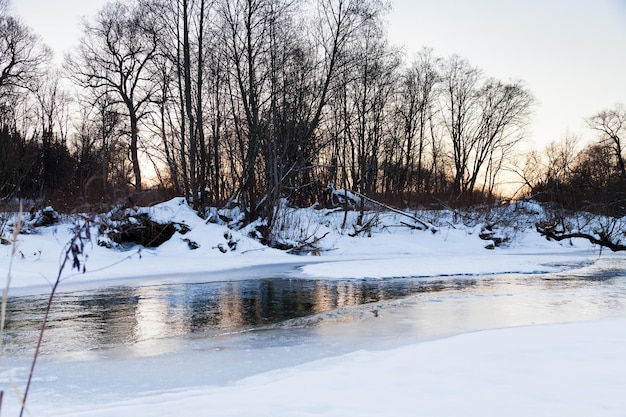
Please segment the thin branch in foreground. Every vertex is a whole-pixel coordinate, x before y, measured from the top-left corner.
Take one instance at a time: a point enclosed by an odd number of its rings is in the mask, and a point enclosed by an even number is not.
[[[89,228],[91,223],[90,219],[86,219],[66,246],[63,259],[58,271],[57,278],[52,287],[46,308],[42,325],[39,334],[38,340],[33,357],[27,382],[22,401],[22,405],[20,413],[20,417],[22,417],[24,412],[29,391],[31,386],[35,368],[40,352],[43,339],[50,313],[53,300],[57,289],[62,279],[62,274],[68,261],[72,261],[72,267],[81,270],[80,256],[84,250],[84,245],[83,240],[89,238],[90,233]]]
[[[13,226],[11,241],[12,247],[8,270],[7,272],[6,283],[2,296],[2,300],[0,316],[0,351],[2,350],[3,338],[1,337],[5,326],[7,303],[11,280],[11,275],[13,260],[17,252],[18,244],[17,238],[23,226],[23,205],[20,200],[20,209],[16,220]]]
[[[10,239],[12,247],[7,274],[5,287],[3,291],[0,316],[0,352],[3,352],[3,335],[6,318],[6,312],[8,300],[8,294],[10,289],[12,265],[13,265],[13,260],[17,252],[18,246],[18,236],[20,233],[23,226],[23,202],[20,200],[20,208],[16,220],[14,221],[11,239]],[[2,408],[2,402],[4,395],[4,391],[0,389],[0,411]],[[17,388],[16,390],[21,402],[22,399]],[[12,379],[10,384],[14,385]]]

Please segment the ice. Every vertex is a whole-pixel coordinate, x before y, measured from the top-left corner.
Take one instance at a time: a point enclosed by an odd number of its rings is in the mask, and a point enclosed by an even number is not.
[[[207,352],[192,351],[181,355],[130,361],[99,361],[89,368],[77,363],[54,364],[39,371],[61,375],[55,382],[65,388],[61,391],[34,390],[29,409],[33,416],[151,416],[157,415],[282,416],[378,416],[382,415],[407,416],[421,415],[436,416],[462,415],[467,416],[501,415],[514,416],[542,415],[559,416],[620,416],[626,406],[623,390],[626,385],[626,352],[624,348],[626,319],[609,320],[482,331],[393,348],[360,350],[319,358],[314,355],[316,350],[306,346],[285,346],[220,355],[219,366],[207,359]],[[91,390],[83,391],[74,389],[84,381]],[[9,403],[5,413],[10,415],[14,409]]]

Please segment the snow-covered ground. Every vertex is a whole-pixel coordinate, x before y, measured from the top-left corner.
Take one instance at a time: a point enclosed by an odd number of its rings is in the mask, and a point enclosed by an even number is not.
[[[173,389],[164,381],[162,390],[143,392],[141,387],[134,387],[129,398],[107,398],[105,403],[94,389],[93,398],[70,395],[72,385],[43,399],[29,397],[29,411],[33,416],[152,416],[156,415],[219,416],[327,416],[412,415],[437,416],[462,415],[626,416],[626,317],[597,321],[488,330],[409,345],[370,350],[364,348],[337,356],[291,365],[276,360],[276,365],[228,383],[207,385],[194,383],[192,388]],[[445,276],[463,274],[531,273],[560,271],[590,264],[598,259],[600,250],[584,241],[550,242],[529,228],[510,226],[497,232],[511,240],[506,246],[489,250],[485,248],[490,242],[479,238],[485,224],[478,221],[457,221],[451,214],[411,213],[434,227],[427,231],[414,229],[415,223],[396,213],[369,213],[372,229],[352,238],[341,228],[344,212],[284,209],[285,233],[281,240],[313,243],[321,256],[297,256],[263,246],[249,235],[253,230],[232,231],[224,224],[207,223],[192,212],[179,198],[145,210],[154,220],[173,221],[187,225],[191,231],[183,235],[176,233],[169,241],[155,249],[108,249],[98,245],[95,230],[86,247],[85,274],[65,269],[60,288],[89,290],[117,283],[137,285],[175,280],[183,282],[261,277],[266,268],[292,269],[292,277],[325,279]],[[72,233],[71,224],[61,223],[19,237],[18,253],[13,259],[10,294],[38,294],[48,292]],[[24,373],[8,358],[1,359],[0,378],[5,395],[3,415],[14,415],[18,405],[10,383]],[[0,284],[5,287],[11,256],[11,246],[0,246]],[[101,383],[105,385],[116,384],[116,368],[141,366],[141,362],[126,361],[111,367],[111,372]],[[76,379],[89,379],[89,361],[82,367],[66,366]],[[511,207],[508,217],[525,216],[536,209],[532,207]],[[40,385],[61,378],[58,374],[36,374]],[[64,364],[42,367],[42,371],[64,372]],[[152,369],[155,378],[167,378],[167,373]],[[351,213],[346,224],[354,224],[356,213]],[[368,320],[352,325],[368,327]],[[181,353],[181,364],[191,356]],[[199,246],[190,250],[189,241]]]
[[[466,334],[447,339],[432,341],[386,351],[359,351],[290,368],[267,372],[224,386],[199,387],[191,390],[156,393],[96,407],[86,398],[79,404],[71,404],[50,410],[44,403],[31,407],[32,415],[45,416],[217,416],[298,417],[302,416],[359,417],[388,415],[399,416],[521,416],[624,416],[626,411],[626,319],[606,321],[506,329]]]

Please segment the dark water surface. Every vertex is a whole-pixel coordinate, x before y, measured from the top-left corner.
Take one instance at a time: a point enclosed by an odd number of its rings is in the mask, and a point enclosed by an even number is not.
[[[55,298],[45,336],[44,353],[106,348],[148,340],[194,334],[213,335],[265,328],[292,319],[330,312],[339,308],[396,299],[419,293],[465,288],[477,284],[475,279],[452,279],[432,281],[409,279],[336,281],[268,278],[243,281],[105,288],[94,292],[60,293]],[[12,297],[9,302],[4,346],[12,353],[19,353],[34,346],[48,299],[46,295]]]
[[[325,323],[379,320],[367,329],[371,332],[380,332],[380,338],[399,333],[405,336],[424,339],[486,328],[592,319],[626,315],[626,274],[622,259],[606,258],[594,265],[559,274],[519,275],[505,275],[336,281],[278,278],[187,284],[111,287],[99,290],[62,293],[55,298],[42,350],[44,355],[62,355],[72,352],[99,351],[140,344],[163,345],[164,349],[153,349],[154,354],[171,351],[167,346],[174,339],[209,340],[231,334],[271,332],[277,337],[285,337],[284,329],[315,327]],[[48,298],[44,296],[20,296],[10,298],[4,341],[5,354],[25,357],[32,353]]]

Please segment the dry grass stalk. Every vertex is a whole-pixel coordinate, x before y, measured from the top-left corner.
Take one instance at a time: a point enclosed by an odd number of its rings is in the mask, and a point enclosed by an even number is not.
[[[0,335],[2,335],[5,325],[7,301],[8,301],[8,293],[10,288],[12,265],[19,246],[18,240],[18,236],[21,231],[23,224],[23,205],[20,201],[20,207],[16,221],[14,222],[11,240],[12,249],[6,280],[6,284],[4,290],[3,289],[2,302],[0,316]],[[1,336],[0,339],[0,352],[2,348],[3,339]]]
[[[20,200],[20,206],[18,214],[13,226],[12,234],[10,241],[12,248],[6,280],[6,284],[3,291],[0,315],[0,352],[3,352],[3,334],[5,326],[8,297],[9,289],[10,289],[12,265],[19,245],[18,242],[18,235],[20,234],[23,224],[23,204]],[[0,390],[0,409],[1,411],[4,392]],[[13,381],[10,382],[14,385]]]

